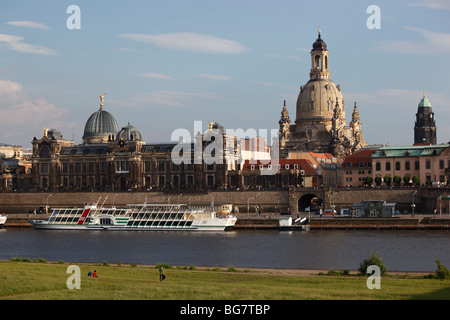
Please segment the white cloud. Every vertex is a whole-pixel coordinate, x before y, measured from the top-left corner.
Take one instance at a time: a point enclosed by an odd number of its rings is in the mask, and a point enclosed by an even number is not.
[[[28,28],[46,30],[50,30],[50,27],[47,26],[41,23],[30,21],[11,21],[6,23],[9,25],[23,27]]]
[[[20,83],[8,80],[0,80],[0,119],[7,119],[7,121],[3,121],[0,130],[0,135],[5,143],[18,144],[26,148],[30,147],[31,138],[41,135],[43,126],[59,128],[66,128],[74,125],[72,123],[68,123],[63,120],[69,111],[65,108],[57,107],[42,97],[34,98],[30,97],[25,91]]]
[[[346,93],[345,95],[346,101],[351,101],[352,107],[354,101],[362,105],[374,105],[400,109],[405,112],[405,108],[415,110],[417,110],[418,105],[422,98],[425,91],[415,90],[396,89],[390,88],[392,89],[385,89],[364,93]],[[437,107],[442,107],[448,105],[449,98],[440,93],[426,91],[425,94],[433,107],[433,111]],[[348,103],[347,108],[348,110]]]
[[[208,74],[199,74],[198,76],[209,79],[218,80],[232,80],[233,78],[229,76],[222,75]]]
[[[108,102],[111,104],[123,106],[125,105],[131,107],[143,107],[148,108],[164,106],[162,107],[188,108],[194,106],[204,100],[220,100],[221,98],[217,93],[211,92],[186,92],[166,90],[157,90],[159,91],[150,92],[133,96],[125,101],[116,100]]]
[[[385,41],[380,43],[377,48],[382,51],[405,54],[434,55],[450,54],[450,33],[445,33],[437,32],[410,26],[404,27],[404,28],[415,32],[424,39],[421,41],[404,40],[390,41]]]
[[[152,78],[163,79],[169,79],[167,80],[173,79],[169,76],[164,74],[156,73],[140,73],[142,74],[138,74],[135,76],[144,77]]]
[[[410,6],[423,7],[440,10],[446,10],[450,11],[450,2],[447,0],[422,0],[421,2],[415,3],[411,3]]]
[[[42,46],[34,45],[21,41],[25,38],[18,36],[6,34],[0,34],[0,47],[2,44],[15,51],[26,53],[30,53],[44,55],[56,55],[55,51],[49,48]]]
[[[180,32],[178,33],[154,34],[155,35],[147,34],[122,34],[119,36],[138,42],[150,43],[165,49],[187,51],[210,53],[215,53],[234,54],[243,53],[249,49],[240,43],[230,40],[208,35],[184,32]]]

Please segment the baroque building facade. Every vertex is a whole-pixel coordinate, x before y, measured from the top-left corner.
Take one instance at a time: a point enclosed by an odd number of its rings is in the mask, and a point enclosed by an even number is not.
[[[332,153],[338,160],[342,161],[344,157],[360,149],[366,145],[362,132],[362,127],[356,103],[354,105],[351,122],[347,127],[346,114],[346,106],[340,85],[336,85],[331,79],[329,53],[327,46],[321,37],[320,30],[317,39],[313,44],[311,52],[311,60],[310,79],[306,84],[301,86],[296,105],[296,117],[294,123],[291,122],[285,102],[281,112],[281,117],[279,121],[279,134],[280,156],[287,159],[290,152],[305,152]]]
[[[102,95],[100,108],[90,116],[85,125],[82,144],[75,144],[74,141],[64,139],[60,132],[55,129],[45,129],[43,135],[40,139],[34,138],[32,142],[33,150],[31,159],[32,167],[32,184],[35,188],[59,190],[102,190],[109,191],[138,190],[156,190],[222,188],[226,187],[228,170],[234,169],[236,159],[232,157],[225,161],[216,161],[209,163],[203,162],[203,154],[214,139],[209,139],[213,131],[223,133],[223,127],[217,124],[210,123],[209,129],[203,134],[198,133],[193,143],[162,143],[149,144],[144,141],[141,133],[129,123],[120,129],[114,117],[103,108],[103,97]],[[236,138],[225,134],[218,134],[214,137],[220,137],[224,155],[227,147],[229,154],[235,155],[237,148]],[[182,163],[173,162],[172,151],[181,146],[183,154]]]

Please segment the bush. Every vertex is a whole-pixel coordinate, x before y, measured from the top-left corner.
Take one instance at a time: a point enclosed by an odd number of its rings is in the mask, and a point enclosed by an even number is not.
[[[437,267],[436,273],[436,277],[439,279],[449,279],[450,277],[450,271],[441,263],[440,259],[436,259]]]
[[[367,274],[367,270],[370,265],[375,265],[379,267],[380,269],[381,276],[387,274],[387,267],[383,264],[383,260],[379,257],[377,253],[371,253],[371,257],[367,259],[364,260],[360,265],[360,266],[359,270],[362,275],[366,275]]]

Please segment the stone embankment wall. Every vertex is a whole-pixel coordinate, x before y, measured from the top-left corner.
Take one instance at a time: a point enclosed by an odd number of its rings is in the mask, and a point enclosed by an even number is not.
[[[290,190],[276,191],[228,191],[194,192],[172,192],[168,193],[155,191],[147,192],[30,192],[23,193],[11,192],[0,193],[0,213],[30,213],[35,209],[48,204],[51,208],[60,207],[78,207],[88,203],[98,203],[107,206],[113,205],[122,206],[129,204],[155,203],[160,204],[175,204],[179,203],[190,204],[194,206],[209,206],[214,198],[214,205],[231,204],[238,207],[239,213],[255,213],[255,205],[261,205],[264,213],[277,213],[289,209],[292,213],[297,213],[298,203],[301,198],[315,196],[323,200],[325,210],[334,204],[336,208],[351,208],[353,203],[357,203],[366,200],[382,200],[397,203],[397,209],[401,211],[406,210],[410,213],[414,193],[414,202],[416,206],[416,213],[432,213],[434,209],[446,208],[447,215],[450,210],[450,200],[437,201],[440,195],[444,199],[450,191],[446,189],[352,189],[339,188],[331,190],[306,188],[294,188]]]
[[[232,204],[238,207],[239,213],[247,213],[247,205],[251,212],[255,213],[255,205],[262,205],[264,212],[278,212],[286,207],[288,202],[288,191],[267,191],[255,192],[251,191],[239,192],[223,191],[225,192],[183,193],[168,193],[151,191],[153,192],[127,192],[115,193],[111,192],[107,193],[103,192],[76,192],[72,193],[58,192],[48,193],[50,192],[8,193],[0,193],[0,213],[31,213],[35,209],[48,204],[50,208],[63,207],[81,207],[87,203],[104,203],[104,206],[125,206],[128,204],[142,204],[146,201],[147,203],[164,204],[189,204],[193,206],[210,206],[213,199],[215,206],[223,204]]]

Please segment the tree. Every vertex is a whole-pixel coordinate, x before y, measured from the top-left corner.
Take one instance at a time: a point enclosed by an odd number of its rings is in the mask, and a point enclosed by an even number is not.
[[[382,178],[380,176],[376,176],[378,177],[375,177],[375,183],[378,185],[376,186],[380,186],[382,182]]]
[[[384,181],[387,186],[390,186],[392,181],[392,179],[390,175],[386,175],[384,178]]]
[[[367,176],[364,180],[364,184],[371,186],[370,185],[372,184],[373,180],[374,179],[370,176]]]
[[[420,177],[416,176],[413,176],[412,178],[412,182],[416,185],[420,185]]]
[[[410,175],[406,174],[408,175],[406,175],[403,177],[403,181],[405,185],[409,185],[410,183],[410,179],[411,181]]]
[[[382,276],[387,274],[387,267],[383,264],[383,260],[379,257],[377,253],[372,253],[371,251],[371,255],[370,258],[364,260],[360,265],[360,266],[359,270],[362,275],[366,275],[367,271],[367,268],[371,265],[375,265],[379,267],[380,269],[380,275]]]
[[[394,175],[393,181],[394,183],[397,187],[400,186],[402,180],[400,176],[396,175],[395,177]]]
[[[449,279],[450,277],[450,271],[441,263],[440,259],[436,259],[437,267],[436,273],[436,277],[439,279]]]

